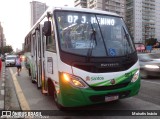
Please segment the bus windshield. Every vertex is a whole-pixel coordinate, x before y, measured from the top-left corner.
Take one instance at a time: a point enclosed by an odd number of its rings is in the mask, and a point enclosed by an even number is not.
[[[106,15],[102,15],[94,13],[90,13],[72,12],[60,11],[56,11],[56,21],[58,28],[58,37],[60,41],[60,45],[61,50],[70,53],[84,56],[101,57],[109,57],[124,56],[133,53],[135,50],[134,45],[128,32],[122,18],[120,17]]]

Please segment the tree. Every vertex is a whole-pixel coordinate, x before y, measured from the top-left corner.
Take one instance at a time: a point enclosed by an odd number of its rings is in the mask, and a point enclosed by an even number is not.
[[[12,46],[8,45],[9,46],[3,46],[3,49],[1,46],[0,50],[0,54],[11,53],[13,50]]]
[[[157,40],[156,38],[149,38],[151,39],[146,39],[146,45],[148,45],[152,46],[156,44]]]

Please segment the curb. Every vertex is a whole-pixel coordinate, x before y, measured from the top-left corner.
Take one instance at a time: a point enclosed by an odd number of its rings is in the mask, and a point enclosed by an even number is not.
[[[5,66],[3,62],[2,67],[2,71],[0,73],[1,73],[0,76],[0,110],[4,110],[4,105],[5,91]]]

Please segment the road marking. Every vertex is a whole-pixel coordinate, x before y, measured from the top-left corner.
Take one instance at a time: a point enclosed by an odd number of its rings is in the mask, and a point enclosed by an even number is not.
[[[28,103],[26,99],[20,86],[15,75],[17,74],[14,74],[12,69],[10,67],[9,69],[11,73],[14,84],[16,90],[16,94],[17,93],[20,104],[22,110],[30,110],[29,104]]]
[[[156,82],[148,81],[144,80],[140,80],[142,81],[151,83],[155,84],[160,85],[160,83]]]

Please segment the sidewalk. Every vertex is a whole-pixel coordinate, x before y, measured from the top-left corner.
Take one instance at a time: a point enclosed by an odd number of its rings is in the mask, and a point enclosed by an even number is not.
[[[2,65],[2,70],[0,74],[1,74],[0,77],[0,110],[4,110],[4,101],[5,91],[4,87],[5,89],[5,68],[4,61]]]

